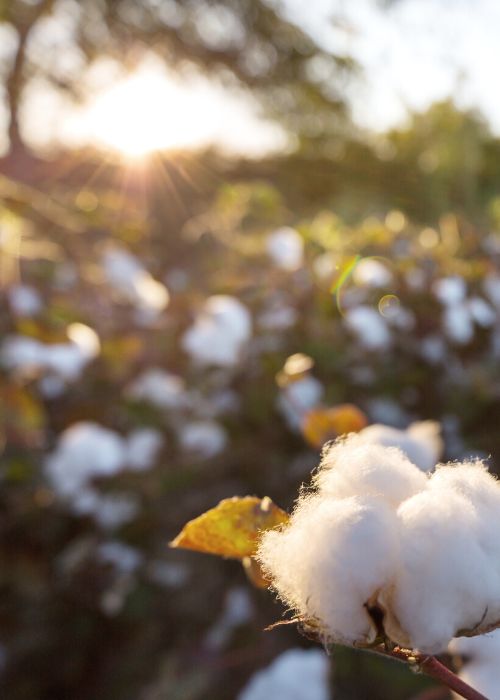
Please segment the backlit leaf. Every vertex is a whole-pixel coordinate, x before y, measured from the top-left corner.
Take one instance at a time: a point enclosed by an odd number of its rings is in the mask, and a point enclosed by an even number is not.
[[[307,412],[303,420],[301,428],[305,438],[313,447],[320,448],[324,443],[341,435],[353,432],[358,432],[367,425],[367,419],[364,413],[358,408],[352,404],[343,404],[330,408],[324,408],[314,409]]]
[[[247,496],[242,498],[235,497],[230,499],[224,499],[214,508],[187,523],[179,535],[169,545],[173,547],[189,549],[201,552],[214,554],[226,557],[241,559],[253,556],[257,550],[260,532],[279,526],[288,521],[288,515],[267,497],[262,499]]]

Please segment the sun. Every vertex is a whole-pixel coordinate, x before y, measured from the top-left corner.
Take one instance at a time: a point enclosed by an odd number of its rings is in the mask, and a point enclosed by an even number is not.
[[[189,147],[197,138],[197,121],[199,117],[180,87],[160,74],[152,71],[144,70],[135,73],[102,92],[89,107],[85,115],[86,129],[89,138],[101,147],[111,149],[129,158],[140,158],[157,151]]]

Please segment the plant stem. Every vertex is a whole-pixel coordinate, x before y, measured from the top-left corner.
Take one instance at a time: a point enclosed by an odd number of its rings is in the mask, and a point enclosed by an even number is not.
[[[408,663],[414,665],[429,676],[443,684],[459,695],[467,700],[489,700],[485,696],[480,693],[463,681],[454,673],[434,657],[398,647],[396,647],[390,651],[380,648],[376,650],[391,657]]]

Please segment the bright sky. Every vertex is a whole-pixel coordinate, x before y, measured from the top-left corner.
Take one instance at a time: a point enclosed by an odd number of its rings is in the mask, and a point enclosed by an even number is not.
[[[500,64],[500,0],[398,0],[384,11],[371,0],[284,0],[290,16],[327,48],[352,54],[363,68],[361,78],[350,86],[349,97],[355,119],[365,127],[380,130],[401,122],[409,109],[424,109],[433,101],[453,95],[460,105],[478,107],[489,120],[495,132],[500,133],[500,102],[497,95],[497,77]],[[87,92],[93,95],[92,103],[83,108],[70,108],[66,101],[50,92],[44,84],[33,85],[25,100],[24,123],[32,143],[41,145],[58,140],[73,144],[89,142],[106,144],[133,155],[151,148],[198,146],[214,143],[230,151],[257,155],[285,147],[286,139],[280,127],[260,118],[258,105],[246,93],[232,94],[198,76],[177,81],[156,61],[149,59],[135,78],[125,82],[113,64],[103,60],[86,77]],[[63,74],[78,71],[81,58],[71,47],[72,15],[68,13],[55,20],[45,20],[32,44],[36,61],[57,61],[56,68]],[[12,37],[0,26],[0,64],[12,49]],[[342,20],[340,29],[332,22],[334,15]],[[141,140],[129,136],[131,129],[134,134],[142,133]],[[0,101],[0,125],[2,120],[2,105]]]

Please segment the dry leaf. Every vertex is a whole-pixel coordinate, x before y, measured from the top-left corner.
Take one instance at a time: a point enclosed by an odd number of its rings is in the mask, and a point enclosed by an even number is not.
[[[311,445],[317,448],[321,448],[324,443],[341,435],[353,432],[358,432],[367,425],[367,419],[364,413],[358,408],[352,404],[342,404],[332,408],[325,408],[313,409],[307,412],[303,420],[301,428],[304,436]]]
[[[215,554],[225,557],[241,559],[253,556],[257,549],[260,532],[273,528],[287,522],[289,516],[267,497],[262,499],[247,496],[242,498],[235,497],[223,500],[214,508],[187,523],[177,537],[169,545],[173,547],[189,549],[201,552]]]

